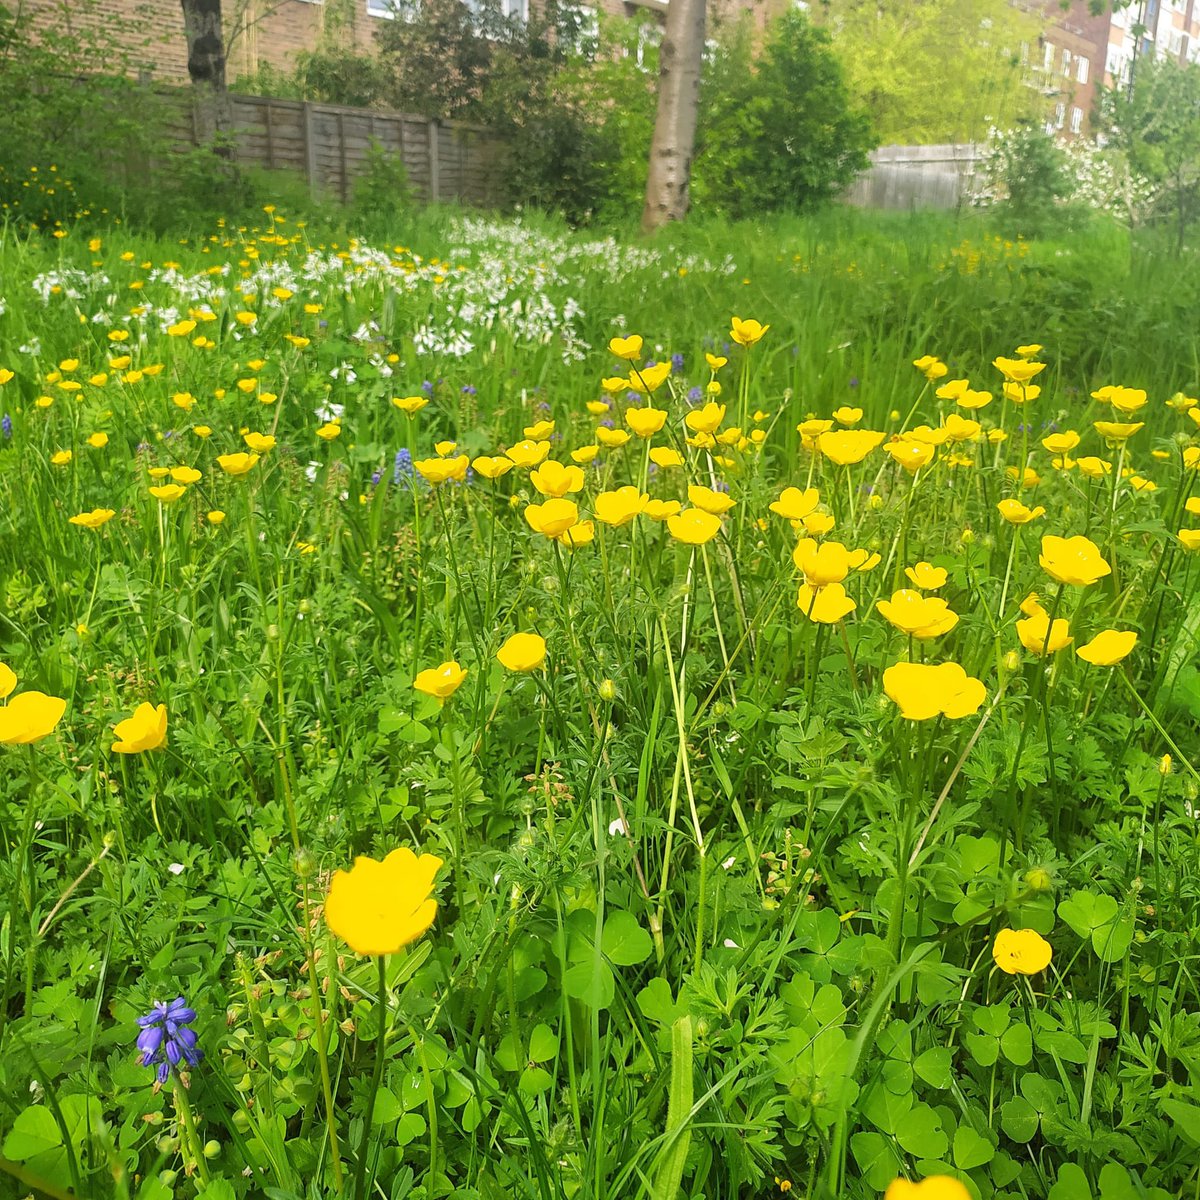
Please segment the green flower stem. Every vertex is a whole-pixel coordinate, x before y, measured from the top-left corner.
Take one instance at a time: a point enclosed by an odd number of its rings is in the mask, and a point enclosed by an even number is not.
[[[378,1002],[380,1009],[378,1031],[371,1089],[367,1101],[357,1154],[354,1189],[355,1200],[365,1200],[369,1193],[366,1178],[367,1156],[376,1097],[381,1087],[388,1020],[387,1005],[386,956],[380,954],[376,959],[378,974]]]
[[[1198,783],[1200,783],[1200,773],[1183,754],[1153,711],[1146,703],[1125,673],[1117,668],[1121,678],[1127,689],[1174,755]]]
[[[193,1114],[187,1096],[187,1091],[177,1071],[172,1071],[174,1105],[180,1121],[183,1145],[185,1149],[185,1164],[189,1156],[195,1161],[197,1170],[204,1185],[207,1186],[210,1181],[207,1164],[197,1133]]]

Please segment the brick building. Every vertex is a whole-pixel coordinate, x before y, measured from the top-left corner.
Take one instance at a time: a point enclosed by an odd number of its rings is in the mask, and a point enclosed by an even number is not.
[[[257,73],[264,67],[290,74],[296,67],[296,54],[330,44],[372,53],[376,32],[385,21],[403,19],[406,7],[420,0],[224,0],[223,11],[229,83]],[[177,0],[25,0],[21,10],[35,25],[87,38],[103,28],[110,39],[119,27],[119,41],[131,70],[154,82],[187,83],[186,48],[182,11]],[[579,7],[594,11],[597,4],[610,15],[632,16],[640,12],[651,13],[661,24],[667,10],[666,0],[594,0]],[[527,18],[530,0],[499,0],[506,15]],[[763,7],[753,0],[722,0],[722,13]]]
[[[1200,61],[1200,0],[1136,0],[1122,8],[1093,15],[1086,0],[1073,0],[1065,11],[1059,0],[1017,0],[1021,7],[1038,14],[1045,22],[1045,31],[1037,47],[1022,47],[1022,52],[1030,71],[1030,81],[1047,97],[1047,131],[1069,138],[1088,134],[1100,86],[1115,87],[1128,80],[1132,65],[1139,56],[1171,57],[1182,63]]]

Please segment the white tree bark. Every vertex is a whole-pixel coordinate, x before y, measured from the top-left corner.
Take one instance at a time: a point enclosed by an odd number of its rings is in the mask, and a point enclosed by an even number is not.
[[[650,155],[642,228],[649,233],[670,221],[682,219],[688,211],[690,174],[694,152],[706,19],[706,0],[671,0],[661,50],[656,120]]]

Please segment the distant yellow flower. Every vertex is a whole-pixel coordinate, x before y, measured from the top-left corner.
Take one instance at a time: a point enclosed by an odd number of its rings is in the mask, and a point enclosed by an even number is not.
[[[721,525],[720,517],[699,507],[685,508],[667,518],[667,529],[673,538],[688,545],[704,545],[720,533]]]
[[[667,411],[649,407],[644,408],[631,408],[626,411],[625,420],[630,429],[639,437],[644,439],[651,437],[662,429],[665,424],[668,415]]]
[[[1058,617],[1050,626],[1048,614],[1041,610],[1032,615],[1016,622],[1016,628],[1019,639],[1027,651],[1040,656],[1053,654],[1071,643],[1073,639],[1069,632],[1068,621]]]
[[[856,609],[856,602],[846,594],[844,586],[839,582],[833,582],[817,589],[806,583],[800,586],[797,599],[797,607],[812,622],[820,624],[835,624]]]
[[[952,443],[963,443],[977,439],[981,433],[981,426],[977,421],[960,416],[957,412],[951,412],[945,419],[941,428]]]
[[[527,522],[533,530],[549,538],[558,538],[578,522],[578,509],[576,504],[571,500],[552,498],[541,504],[530,504],[523,511]]]
[[[452,696],[466,678],[468,672],[455,661],[450,660],[435,668],[428,668],[418,673],[412,685],[415,689],[438,699],[442,702]]]
[[[124,754],[134,754],[156,749],[162,746],[166,739],[168,716],[165,704],[159,704],[156,708],[148,703],[141,703],[130,717],[118,723],[113,729],[117,740],[112,747],[113,752]]]
[[[1147,403],[1147,394],[1145,390],[1124,387],[1117,385],[1107,385],[1091,393],[1092,398],[1100,402],[1109,404],[1118,411],[1127,415],[1137,411]]]
[[[932,460],[934,453],[934,446],[913,439],[888,442],[884,447],[885,452],[889,454],[897,464],[910,473],[914,473],[927,465]]]
[[[260,455],[268,452],[276,446],[276,438],[272,435],[268,435],[256,432],[248,432],[243,437],[243,441],[251,451]]]
[[[234,314],[236,322],[244,327],[249,327],[255,324],[258,318],[256,313],[248,311],[239,311]]]
[[[1111,443],[1119,443],[1127,440],[1144,427],[1144,423],[1123,423],[1097,420],[1093,422],[1093,426],[1101,436]]]
[[[149,493],[163,504],[169,504],[178,501],[187,491],[186,487],[173,483],[157,486],[150,486]]]
[[[609,343],[609,349],[616,357],[633,362],[642,356],[643,339],[640,335],[635,334],[624,337],[613,337]]]
[[[360,955],[392,955],[419,938],[431,927],[437,913],[437,902],[432,896],[434,881],[444,861],[435,855],[423,854],[419,857],[405,846],[391,852],[381,862],[365,856],[358,856],[351,871],[335,870],[325,899],[324,916],[329,929]]]
[[[915,566],[906,568],[905,572],[906,576],[917,588],[927,591],[937,590],[944,586],[948,578],[948,574],[945,569],[934,566],[926,561],[920,561]]]
[[[862,461],[870,453],[881,445],[885,439],[885,434],[866,430],[848,430],[821,432],[817,438],[817,445],[821,454],[840,465],[853,465]]]
[[[1086,586],[1111,573],[1111,568],[1101,555],[1098,547],[1086,537],[1080,536],[1065,538],[1046,534],[1042,539],[1039,562],[1043,569],[1059,582],[1079,586]]]
[[[931,719],[940,715],[955,719],[975,714],[986,698],[986,690],[981,681],[969,676],[959,664],[950,662],[935,665],[906,662],[900,662],[886,669],[882,677],[886,695],[899,706],[903,719],[919,721]]]
[[[969,379],[965,379],[950,380],[938,387],[935,392],[937,398],[955,401],[970,389]]]
[[[202,478],[202,472],[190,466],[182,465],[172,468],[170,471],[171,478],[178,484],[189,485],[194,484]]]
[[[454,457],[417,460],[413,464],[416,471],[429,483],[436,486],[452,480],[460,482],[465,479],[470,463],[469,455],[463,454]]]
[[[1029,929],[1019,930],[1004,929],[997,933],[993,946],[993,958],[998,968],[1008,974],[1034,975],[1045,969],[1051,961],[1052,947],[1038,932]]]
[[[197,328],[197,322],[193,320],[184,320],[168,325],[166,331],[169,336],[174,337],[185,337],[191,334]]]
[[[682,511],[682,504],[679,500],[652,499],[647,504],[644,513],[649,519],[662,522]]]
[[[925,375],[926,379],[932,382],[945,377],[948,373],[948,367],[933,355],[924,355],[913,361],[913,365]]]
[[[116,511],[105,508],[97,508],[87,512],[83,512],[69,518],[69,523],[91,530],[97,530],[114,517]]]
[[[593,522],[589,520],[577,522],[558,536],[556,540],[571,550],[590,544],[595,538],[595,527]]]
[[[631,380],[625,376],[614,376],[601,379],[601,388],[605,391],[611,394],[615,394],[619,392],[631,390],[634,386]],[[606,404],[604,412],[608,407]]]
[[[15,377],[15,373],[9,369],[0,367],[0,386],[1,386],[9,382]]]
[[[555,422],[551,420],[543,420],[524,428],[523,433],[526,439],[534,441],[549,441],[555,430]]]
[[[429,403],[429,397],[422,395],[414,395],[405,397],[391,397],[391,403],[409,416],[414,415]]]
[[[1005,382],[1002,386],[1002,391],[1006,400],[1019,405],[1036,400],[1041,394],[1040,385]]]
[[[694,433],[714,433],[724,419],[726,412],[726,406],[713,401],[708,401],[702,406],[688,412],[685,417],[685,422],[688,428]]]
[[[769,505],[769,510],[786,519],[798,521],[802,520],[813,512],[820,502],[820,493],[815,487],[802,490],[796,487],[786,487],[778,499]]]
[[[531,672],[542,667],[546,658],[546,642],[541,636],[531,633],[515,633],[508,638],[498,651],[496,657],[505,668],[511,672],[524,673]]]
[[[634,390],[640,393],[653,393],[665,382],[671,372],[671,362],[669,360],[650,366],[646,366],[631,372],[630,381]]]
[[[203,439],[205,439],[211,436],[212,431],[210,427],[206,425],[197,425],[192,427],[192,432],[197,436]]]
[[[1045,514],[1045,508],[1039,505],[1031,509],[1016,499],[1008,498],[997,503],[997,508],[1004,520],[1015,525],[1023,525]]]
[[[548,460],[530,473],[530,481],[541,494],[548,497],[560,497],[580,491],[584,485],[584,473],[579,466],[567,466],[554,460]]]
[[[1136,632],[1106,629],[1094,637],[1086,644],[1077,648],[1076,655],[1094,666],[1112,666],[1120,662],[1132,652],[1138,640]]]
[[[799,542],[793,552],[793,563],[804,574],[807,586],[818,589],[842,582],[853,568],[851,554],[844,545],[838,542],[817,542],[811,538],[805,538]]]
[[[341,436],[342,430],[340,423],[336,422],[326,422],[319,427],[316,431],[317,436],[323,440],[327,441],[331,441]]]
[[[571,452],[572,461],[580,465],[585,465],[595,460],[599,452],[599,447],[596,443],[591,445],[582,446]],[[652,461],[654,461],[654,450],[651,454]]]
[[[858,424],[861,420],[863,416],[863,410],[860,408],[847,406],[843,405],[833,412],[833,418],[837,423],[846,427],[851,427]]]
[[[1045,449],[1052,454],[1063,456],[1068,454],[1080,444],[1080,435],[1072,430],[1048,435],[1042,439],[1042,444]]]
[[[65,699],[50,696],[39,691],[28,691],[11,698],[6,705],[0,708],[0,744],[11,745],[31,744],[49,735],[61,719],[66,707]]]
[[[1022,358],[1033,358],[1040,354],[1044,348],[1042,344],[1028,344],[1026,345],[1018,346],[1016,350],[1017,355]]]
[[[1023,468],[1009,465],[1006,469],[1006,475],[1016,481],[1018,486],[1023,489],[1037,486],[1041,482],[1041,478],[1033,468],[1027,466]]]
[[[655,447],[650,450],[650,461],[660,468],[667,469],[682,466],[683,458],[677,451],[669,447]]]
[[[206,515],[209,523],[214,526],[222,524],[226,518],[226,513],[221,510],[211,510]]]
[[[550,446],[548,442],[541,442],[525,439],[515,444],[506,451],[507,456],[519,467],[526,468],[536,467],[549,456]]]
[[[1001,356],[994,359],[993,364],[1004,376],[1007,382],[1021,384],[1028,383],[1031,379],[1045,369],[1046,364],[1025,359],[1012,359]]]
[[[1076,465],[1080,473],[1090,479],[1101,479],[1111,473],[1112,463],[1095,456],[1085,456],[1076,460]]]
[[[226,475],[236,477],[245,475],[259,462],[260,456],[255,453],[238,452],[218,456],[217,463]]]
[[[727,512],[737,504],[727,492],[717,490],[701,485],[688,485],[688,498],[691,504],[703,510],[718,516]]]
[[[727,357],[714,355],[706,351],[705,356],[706,363],[713,372],[718,371],[726,365],[728,361]]]
[[[477,474],[486,479],[493,480],[502,476],[515,467],[514,461],[506,456],[479,456],[472,461],[471,466]]]
[[[627,431],[620,429],[612,429],[602,426],[596,427],[595,436],[600,444],[609,448],[620,448],[629,442],[631,436]]]
[[[633,521],[644,509],[650,497],[634,486],[628,485],[614,490],[602,492],[596,496],[593,506],[595,518],[613,527],[620,527]]]
[[[744,347],[748,347],[757,343],[770,328],[770,325],[764,325],[754,319],[744,319],[734,316],[731,320],[730,338]]]
[[[62,466],[69,465],[73,457],[73,452],[68,449],[63,449],[52,454],[50,458],[50,464],[57,466]]]
[[[962,408],[970,410],[979,410],[991,403],[993,397],[993,393],[981,390],[974,390],[968,388],[958,395],[955,399],[956,404]]]
[[[1177,536],[1181,544],[1188,550],[1195,550],[1200,549],[1200,530],[1188,530],[1182,529],[1178,531]]]
[[[877,609],[895,628],[919,640],[928,640],[947,633],[957,625],[959,617],[949,609],[945,600],[935,597],[926,597],[911,589],[901,589],[893,593],[890,600],[879,599],[876,603]]]

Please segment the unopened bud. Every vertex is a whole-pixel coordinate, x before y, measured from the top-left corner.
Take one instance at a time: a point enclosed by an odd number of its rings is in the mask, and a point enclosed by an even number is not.
[[[602,680],[599,686],[599,692],[601,699],[607,702],[612,702],[616,699],[617,693],[617,688],[615,682],[611,679],[606,678]]]

